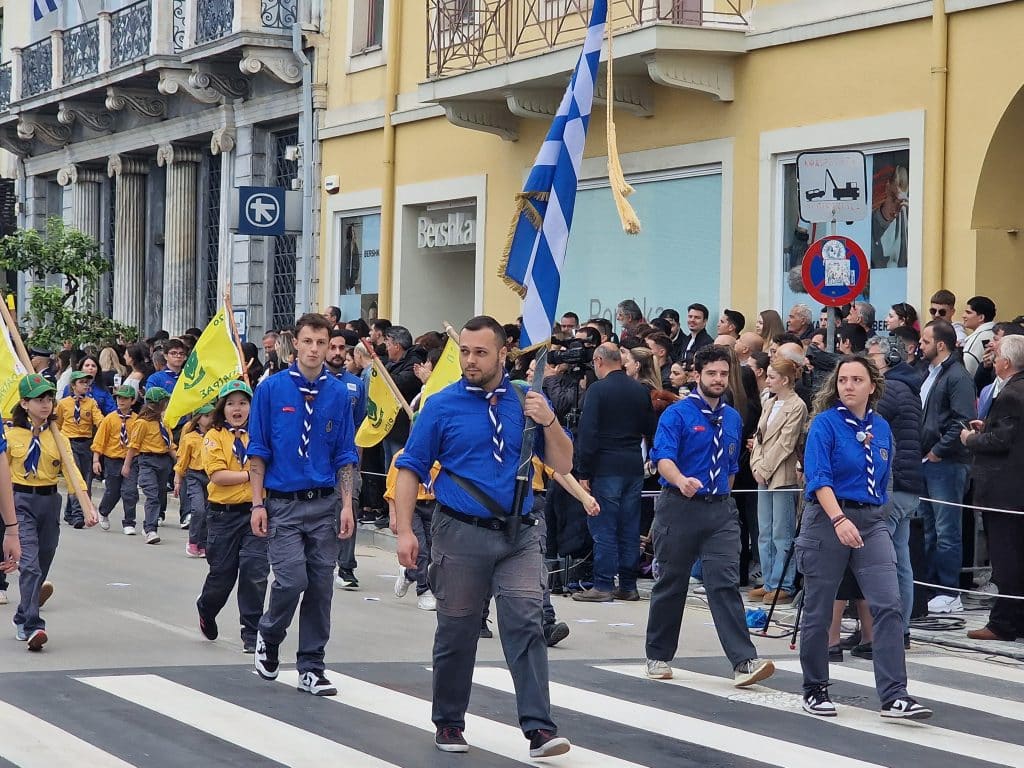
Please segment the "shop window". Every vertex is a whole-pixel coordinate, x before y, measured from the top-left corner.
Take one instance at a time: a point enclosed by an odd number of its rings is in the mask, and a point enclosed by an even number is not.
[[[340,308],[343,322],[361,317],[369,322],[377,317],[380,244],[380,213],[337,217],[335,241],[339,243],[339,251],[336,261],[339,271],[338,280],[339,294],[336,304]]]

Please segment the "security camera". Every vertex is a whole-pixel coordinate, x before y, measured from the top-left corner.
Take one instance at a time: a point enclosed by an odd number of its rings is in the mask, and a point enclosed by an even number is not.
[[[340,190],[340,183],[338,175],[333,175],[325,177],[323,184],[324,191],[329,194],[337,194]]]

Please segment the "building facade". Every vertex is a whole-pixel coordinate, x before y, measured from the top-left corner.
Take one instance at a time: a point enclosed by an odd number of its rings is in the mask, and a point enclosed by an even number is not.
[[[277,237],[239,236],[232,229],[237,186],[294,186],[304,154],[300,126],[313,112],[315,67],[322,3],[308,0],[80,0],[34,21],[30,2],[5,4],[3,60],[0,64],[0,145],[16,158],[19,226],[43,228],[47,217],[57,216],[96,239],[113,267],[96,298],[99,309],[149,335],[161,327],[174,334],[204,323],[217,311],[229,286],[243,334],[256,337],[266,329],[291,325],[297,312],[310,304],[314,258],[303,258],[303,235],[296,231]],[[20,297],[31,287],[21,280]]]
[[[800,219],[795,158],[802,152],[842,148],[865,153],[868,217],[834,229],[860,243],[872,267],[866,295],[885,315],[889,304],[906,300],[920,308],[938,287],[948,287],[964,300],[975,293],[993,296],[1003,315],[1020,313],[1015,290],[1024,278],[1024,250],[1018,234],[1024,213],[1012,189],[1022,158],[1014,148],[1024,132],[1024,64],[1017,55],[1017,30],[1024,28],[1024,3],[995,0],[757,0],[609,0],[614,35],[615,81],[612,94],[620,153],[644,232],[633,238],[622,234],[607,187],[604,110],[610,94],[598,85],[558,309],[613,318],[617,301],[632,296],[648,313],[701,300],[715,312],[728,306],[747,313],[810,301],[800,284],[798,267],[808,243],[826,233],[827,226]],[[429,0],[425,3],[350,0],[332,3],[326,107],[319,126],[324,179],[319,302],[342,306],[344,317],[385,315],[418,331],[486,310],[507,320],[518,314],[518,300],[498,279],[498,265],[515,201],[567,83],[589,15],[589,0]]]

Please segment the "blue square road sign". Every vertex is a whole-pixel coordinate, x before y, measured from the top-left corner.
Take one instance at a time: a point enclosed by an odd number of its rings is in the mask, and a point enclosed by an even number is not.
[[[276,236],[285,234],[285,189],[281,187],[239,187],[238,235]]]

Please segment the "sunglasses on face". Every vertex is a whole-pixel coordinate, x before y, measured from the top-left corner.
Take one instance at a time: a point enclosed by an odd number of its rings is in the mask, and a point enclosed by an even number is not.
[[[938,308],[932,307],[928,309],[932,316],[944,317],[948,314],[948,310],[945,308]]]

